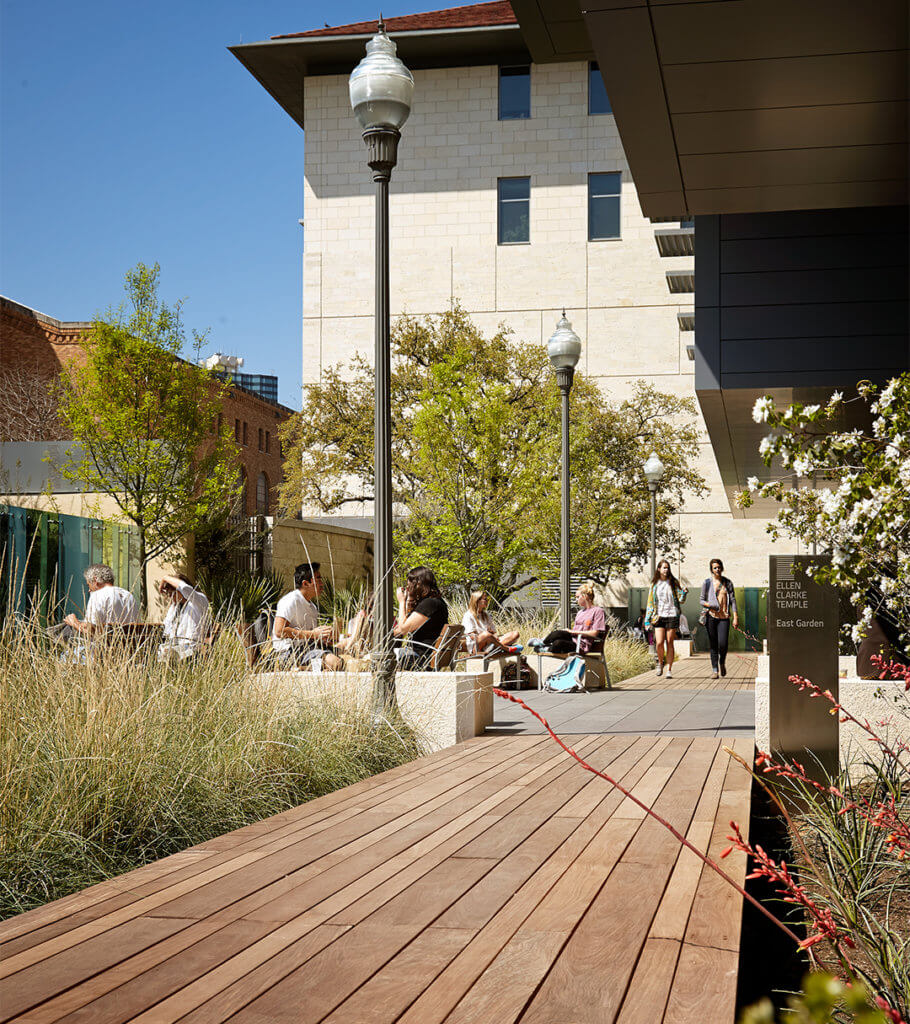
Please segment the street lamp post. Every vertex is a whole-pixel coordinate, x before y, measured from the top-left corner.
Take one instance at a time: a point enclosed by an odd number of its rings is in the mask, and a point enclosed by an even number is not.
[[[562,399],[561,417],[562,421],[561,438],[561,514],[560,601],[560,615],[562,627],[568,629],[570,625],[570,464],[569,437],[569,396],[582,346],[579,338],[572,329],[563,309],[563,314],[547,344],[548,355],[555,372]]]
[[[366,45],[367,55],[352,72],[349,82],[350,100],[354,114],[362,129],[375,188],[375,341],[374,480],[374,671],[376,700],[384,706],[394,701],[394,655],[392,643],[393,592],[391,432],[388,194],[391,173],[396,164],[400,131],[410,113],[414,84],[412,75],[396,54],[396,45],[387,36],[381,21],[377,33]]]
[[[665,472],[665,467],[655,453],[652,452],[644,465],[643,469],[650,493],[651,503],[651,577],[653,578],[656,568],[656,503],[657,491]]]

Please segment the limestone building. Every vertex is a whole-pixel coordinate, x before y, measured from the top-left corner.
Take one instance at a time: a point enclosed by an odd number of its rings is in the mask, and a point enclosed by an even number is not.
[[[436,314],[459,301],[482,330],[491,334],[503,323],[526,345],[545,345],[563,307],[584,344],[579,371],[595,377],[608,396],[621,401],[641,378],[666,392],[694,397],[693,333],[694,231],[689,221],[652,222],[643,215],[598,66],[586,58],[533,64],[509,2],[495,2],[386,20],[386,28],[415,77],[414,104],[403,134],[391,190],[391,313]],[[303,382],[317,381],[322,370],[357,353],[373,353],[373,190],[361,137],[349,107],[348,76],[377,27],[375,22],[321,29],[239,47],[233,51],[305,130],[303,300]],[[679,526],[692,538],[682,558],[682,576],[691,584],[705,577],[710,557],[721,555],[739,586],[765,583],[770,545],[762,520],[746,520],[732,511],[702,422],[699,469],[711,489],[706,497],[688,502]],[[621,588],[612,603],[626,604]],[[680,553],[665,552],[676,564]]]

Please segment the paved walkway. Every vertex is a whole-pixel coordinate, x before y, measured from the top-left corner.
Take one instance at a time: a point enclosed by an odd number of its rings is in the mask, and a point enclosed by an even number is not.
[[[4,1016],[23,1024],[69,1021],[85,1024],[330,1024],[695,1024],[733,1024],[742,915],[739,895],[619,792],[575,763],[548,738],[486,736],[406,765],[0,924],[0,1004]],[[721,740],[591,735],[574,741],[580,754],[618,778],[715,858],[724,847],[731,817],[747,826],[751,776],[723,753]],[[741,884],[746,869],[742,856],[734,853],[723,865]],[[738,752],[750,758],[753,744],[736,738]]]
[[[674,666],[674,678],[656,677],[653,671],[627,680],[611,691],[594,691],[590,693],[558,694],[541,691],[522,691],[515,694],[547,719],[558,734],[598,733],[703,737],[735,736],[752,737],[754,730],[754,678],[757,660],[755,655],[741,655],[728,659],[728,677],[717,681],[725,686],[710,688],[710,663],[706,655],[685,659]],[[539,734],[544,732],[543,725],[516,704],[495,697],[493,726],[486,731],[501,734]]]

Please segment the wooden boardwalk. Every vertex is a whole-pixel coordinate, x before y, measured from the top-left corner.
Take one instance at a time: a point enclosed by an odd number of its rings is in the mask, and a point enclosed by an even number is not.
[[[688,689],[731,691],[753,691],[757,669],[757,654],[729,653],[726,662],[727,676],[716,680],[711,679],[712,672],[709,655],[701,653],[673,663],[673,678],[667,679],[665,675],[658,677],[653,670],[628,679],[618,684],[615,689],[636,689],[655,690]]]
[[[215,1024],[229,1019],[237,1024],[404,1022],[408,1024],[570,1024],[733,1024],[740,933],[741,898],[655,822],[603,781],[584,771],[547,737],[485,737],[442,751],[0,924],[4,950],[0,973],[0,1016],[26,1024],[119,1024]],[[721,852],[731,818],[748,825],[750,778],[713,739],[593,735],[572,737],[579,754],[619,777],[702,849]],[[723,866],[741,882],[745,863],[735,854]],[[739,739],[730,743],[751,759],[753,742]]]

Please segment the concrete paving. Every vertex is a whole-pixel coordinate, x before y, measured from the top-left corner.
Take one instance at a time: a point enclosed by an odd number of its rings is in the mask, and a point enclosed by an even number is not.
[[[586,693],[560,694],[534,690],[516,692],[516,696],[547,719],[554,731],[561,735],[603,733],[686,736],[751,736],[754,731],[754,693],[748,692],[692,689],[645,690],[627,689]],[[486,732],[501,734],[538,734],[545,731],[541,723],[521,707],[497,696],[494,705],[494,723]]]

